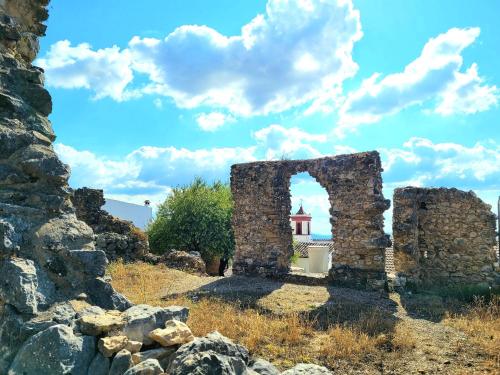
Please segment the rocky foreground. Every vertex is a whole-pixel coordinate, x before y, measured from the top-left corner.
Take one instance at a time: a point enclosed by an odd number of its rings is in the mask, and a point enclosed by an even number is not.
[[[8,375],[21,374],[124,375],[150,374],[154,375],[167,373],[171,375],[196,374],[245,375],[257,374],[266,375],[276,375],[281,374],[273,365],[262,359],[252,358],[246,348],[233,342],[215,331],[203,337],[195,338],[186,323],[189,313],[187,308],[175,306],[166,308],[138,305],[129,308],[123,312],[116,310],[107,310],[74,300],[52,312],[52,320],[33,322],[22,327],[25,331],[37,329],[40,324],[44,329],[30,337],[18,351],[8,371]],[[332,374],[326,368],[316,365],[300,364],[282,373],[286,375],[301,374]]]

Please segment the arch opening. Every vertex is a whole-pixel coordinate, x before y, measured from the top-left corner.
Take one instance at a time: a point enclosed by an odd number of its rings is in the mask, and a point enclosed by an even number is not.
[[[330,221],[330,202],[328,193],[322,185],[306,171],[302,172],[299,171],[291,176],[290,181],[290,213],[289,211],[293,252],[291,259],[290,273],[313,277],[326,277],[331,266],[333,249],[332,228]]]

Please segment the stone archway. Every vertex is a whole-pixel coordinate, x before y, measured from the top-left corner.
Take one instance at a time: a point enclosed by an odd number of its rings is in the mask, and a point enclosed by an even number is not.
[[[334,252],[330,278],[333,283],[363,288],[374,289],[383,288],[385,283],[384,260],[384,250],[390,242],[383,229],[383,212],[389,208],[390,202],[383,197],[380,158],[378,152],[370,152],[308,160],[288,161],[266,161],[232,165],[231,173],[231,187],[235,203],[233,218],[233,226],[235,234],[236,248],[233,270],[236,274],[280,275],[289,272],[292,252],[291,229],[289,223],[289,213],[291,208],[290,193],[290,180],[292,175],[302,172],[308,172],[328,192],[330,204],[330,219],[334,244]]]

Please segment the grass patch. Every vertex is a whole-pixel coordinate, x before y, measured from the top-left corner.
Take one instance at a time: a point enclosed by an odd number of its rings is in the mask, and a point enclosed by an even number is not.
[[[465,312],[456,314],[450,314],[443,322],[464,332],[471,338],[472,342],[479,346],[489,355],[488,366],[500,370],[500,296],[494,295],[489,298],[481,297],[475,297],[474,301]]]
[[[394,328],[394,322],[390,322],[379,312],[374,309],[368,310],[346,304],[341,307],[331,306],[327,312],[336,318],[318,323],[319,315],[312,316],[308,314],[292,313],[277,314],[235,301],[229,301],[207,296],[194,301],[184,296],[167,299],[162,299],[168,292],[169,286],[189,281],[195,282],[199,277],[169,269],[162,265],[155,266],[144,263],[125,264],[120,262],[109,264],[108,272],[112,277],[112,283],[116,290],[122,293],[135,303],[144,303],[161,306],[182,305],[191,308],[188,324],[195,335],[202,336],[215,330],[248,348],[251,354],[264,358],[281,368],[288,368],[299,362],[315,363],[334,368],[339,359],[352,363],[360,363],[369,357],[378,356],[387,351],[400,350],[409,346],[403,342],[410,337],[409,333],[399,334],[398,323]]]

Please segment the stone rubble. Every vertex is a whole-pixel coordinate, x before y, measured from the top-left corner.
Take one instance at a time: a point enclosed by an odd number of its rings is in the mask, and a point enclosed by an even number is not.
[[[107,257],[111,261],[121,259],[127,262],[137,260],[142,260],[149,252],[149,246],[146,234],[141,230],[128,221],[122,220],[111,215],[101,208],[105,203],[103,191],[98,189],[83,188],[74,190],[71,199],[76,211],[76,216],[92,228],[95,234],[95,241],[98,248],[103,249]]]
[[[174,320],[170,320],[166,322],[164,329],[159,328],[152,331],[147,336],[164,347],[188,343],[194,340],[194,336],[188,326],[184,323],[180,321]]]

